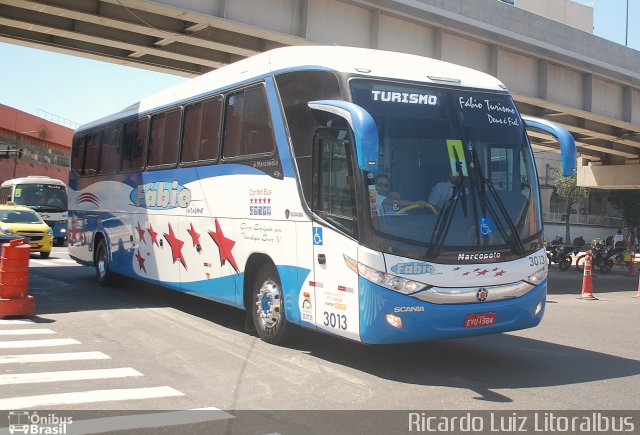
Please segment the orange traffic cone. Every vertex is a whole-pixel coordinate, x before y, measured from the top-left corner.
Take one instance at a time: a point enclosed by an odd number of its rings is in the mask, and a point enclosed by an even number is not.
[[[585,260],[584,267],[583,282],[582,289],[581,298],[585,300],[598,300],[593,296],[592,273],[592,257],[591,250],[587,250]]]

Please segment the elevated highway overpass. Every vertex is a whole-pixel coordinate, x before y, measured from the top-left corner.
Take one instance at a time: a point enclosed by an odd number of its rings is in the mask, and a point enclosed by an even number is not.
[[[256,53],[285,45],[336,44],[400,51],[437,58],[481,70],[496,76],[508,86],[523,113],[552,119],[565,125],[575,137],[578,147],[578,184],[598,188],[640,188],[640,52],[495,0],[111,0],[0,0],[0,40],[7,42],[186,76],[195,76]],[[557,145],[551,138],[536,134],[532,137],[537,149],[558,152]]]

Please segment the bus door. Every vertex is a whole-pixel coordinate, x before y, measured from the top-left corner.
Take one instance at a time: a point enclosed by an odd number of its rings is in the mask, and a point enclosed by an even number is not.
[[[317,130],[314,141],[314,176],[313,205],[315,216],[312,228],[315,300],[314,309],[316,326],[321,329],[359,341],[359,315],[358,276],[347,264],[347,260],[357,260],[358,255],[356,212],[351,145],[351,137],[348,129],[338,129],[324,128]]]

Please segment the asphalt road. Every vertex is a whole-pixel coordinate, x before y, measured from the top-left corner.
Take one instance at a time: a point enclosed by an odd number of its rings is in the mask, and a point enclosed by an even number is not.
[[[0,410],[43,409],[65,412],[162,412],[210,408],[201,426],[193,416],[188,432],[211,431],[211,421],[220,421],[219,433],[244,433],[238,410],[255,410],[251,416],[260,433],[315,433],[305,422],[316,417],[325,433],[346,414],[325,414],[270,413],[287,410],[349,410],[348,419],[355,424],[353,411],[379,410],[461,410],[484,411],[545,410],[640,410],[640,298],[635,298],[639,278],[626,276],[621,270],[593,277],[594,302],[580,299],[582,276],[573,268],[564,272],[551,267],[546,312],[541,326],[528,330],[473,338],[394,346],[366,346],[316,333],[304,332],[288,347],[270,346],[244,330],[240,312],[213,302],[127,281],[116,288],[105,289],[95,284],[92,269],[79,266],[69,259],[65,248],[57,248],[47,261],[32,256],[30,267],[30,293],[36,297],[37,315],[31,323],[20,319],[0,320]],[[402,417],[402,432],[407,431],[403,416],[365,413],[362,418],[379,434]],[[39,361],[26,359],[27,355],[43,355]]]

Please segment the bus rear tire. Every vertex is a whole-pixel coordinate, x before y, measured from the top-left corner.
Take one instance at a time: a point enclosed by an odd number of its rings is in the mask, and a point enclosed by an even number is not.
[[[252,289],[252,303],[249,308],[252,313],[253,322],[258,335],[262,340],[271,344],[281,344],[285,342],[290,338],[292,325],[287,322],[285,314],[282,287],[276,268],[273,264],[265,264],[260,267],[254,279]]]
[[[114,278],[113,273],[109,269],[109,264],[108,253],[106,245],[104,239],[100,239],[97,244],[96,251],[95,264],[96,278],[98,282],[101,286],[109,286],[113,284]]]

